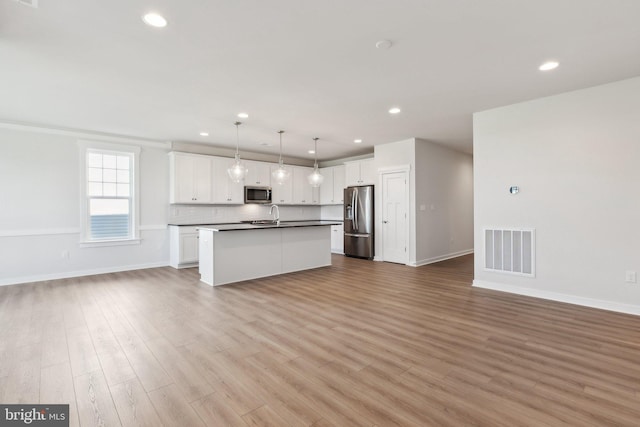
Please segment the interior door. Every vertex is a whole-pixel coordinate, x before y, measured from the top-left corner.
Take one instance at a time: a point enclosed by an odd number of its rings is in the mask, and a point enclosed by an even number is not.
[[[383,245],[383,261],[406,264],[408,261],[408,217],[407,194],[408,190],[407,185],[407,172],[395,172],[382,174],[382,199],[383,213],[382,217]]]

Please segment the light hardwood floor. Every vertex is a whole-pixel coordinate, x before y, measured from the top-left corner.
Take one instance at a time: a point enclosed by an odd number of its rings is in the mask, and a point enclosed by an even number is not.
[[[334,266],[216,288],[199,283],[197,269],[179,270],[160,268],[13,286],[0,287],[0,403],[70,403],[72,426],[161,426],[467,426],[640,426],[640,317],[614,313],[472,288],[472,256],[417,268],[333,256]]]

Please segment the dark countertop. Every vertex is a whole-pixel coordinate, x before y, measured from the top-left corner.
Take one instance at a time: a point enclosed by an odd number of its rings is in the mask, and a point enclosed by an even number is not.
[[[211,230],[217,232],[229,231],[248,230],[268,229],[275,228],[288,228],[301,227],[324,226],[339,225],[343,222],[337,221],[313,220],[309,220],[307,221],[283,221],[278,225],[274,223],[261,224],[241,223],[200,225],[199,228]]]
[[[203,227],[223,225],[230,224],[240,224],[240,222],[226,222],[224,223],[201,223],[183,224],[169,223],[168,226],[179,226],[179,227],[183,226],[188,227],[190,226]]]

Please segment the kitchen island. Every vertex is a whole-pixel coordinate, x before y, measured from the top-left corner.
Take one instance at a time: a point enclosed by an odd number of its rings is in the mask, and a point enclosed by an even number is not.
[[[201,281],[211,286],[215,286],[264,277],[331,265],[331,225],[340,224],[334,221],[292,221],[279,223],[265,222],[260,224],[242,223],[199,227],[199,251],[200,255],[199,270]]]

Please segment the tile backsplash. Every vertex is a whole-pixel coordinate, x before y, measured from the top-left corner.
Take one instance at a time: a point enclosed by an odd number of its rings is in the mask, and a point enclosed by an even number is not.
[[[206,206],[182,205],[169,205],[169,224],[177,224],[181,225],[194,224],[209,224],[231,222],[236,222],[246,220],[265,219],[270,218],[269,213],[269,205],[250,204],[229,206],[224,205]],[[283,206],[279,207],[281,220],[316,220],[321,218],[321,206]]]

